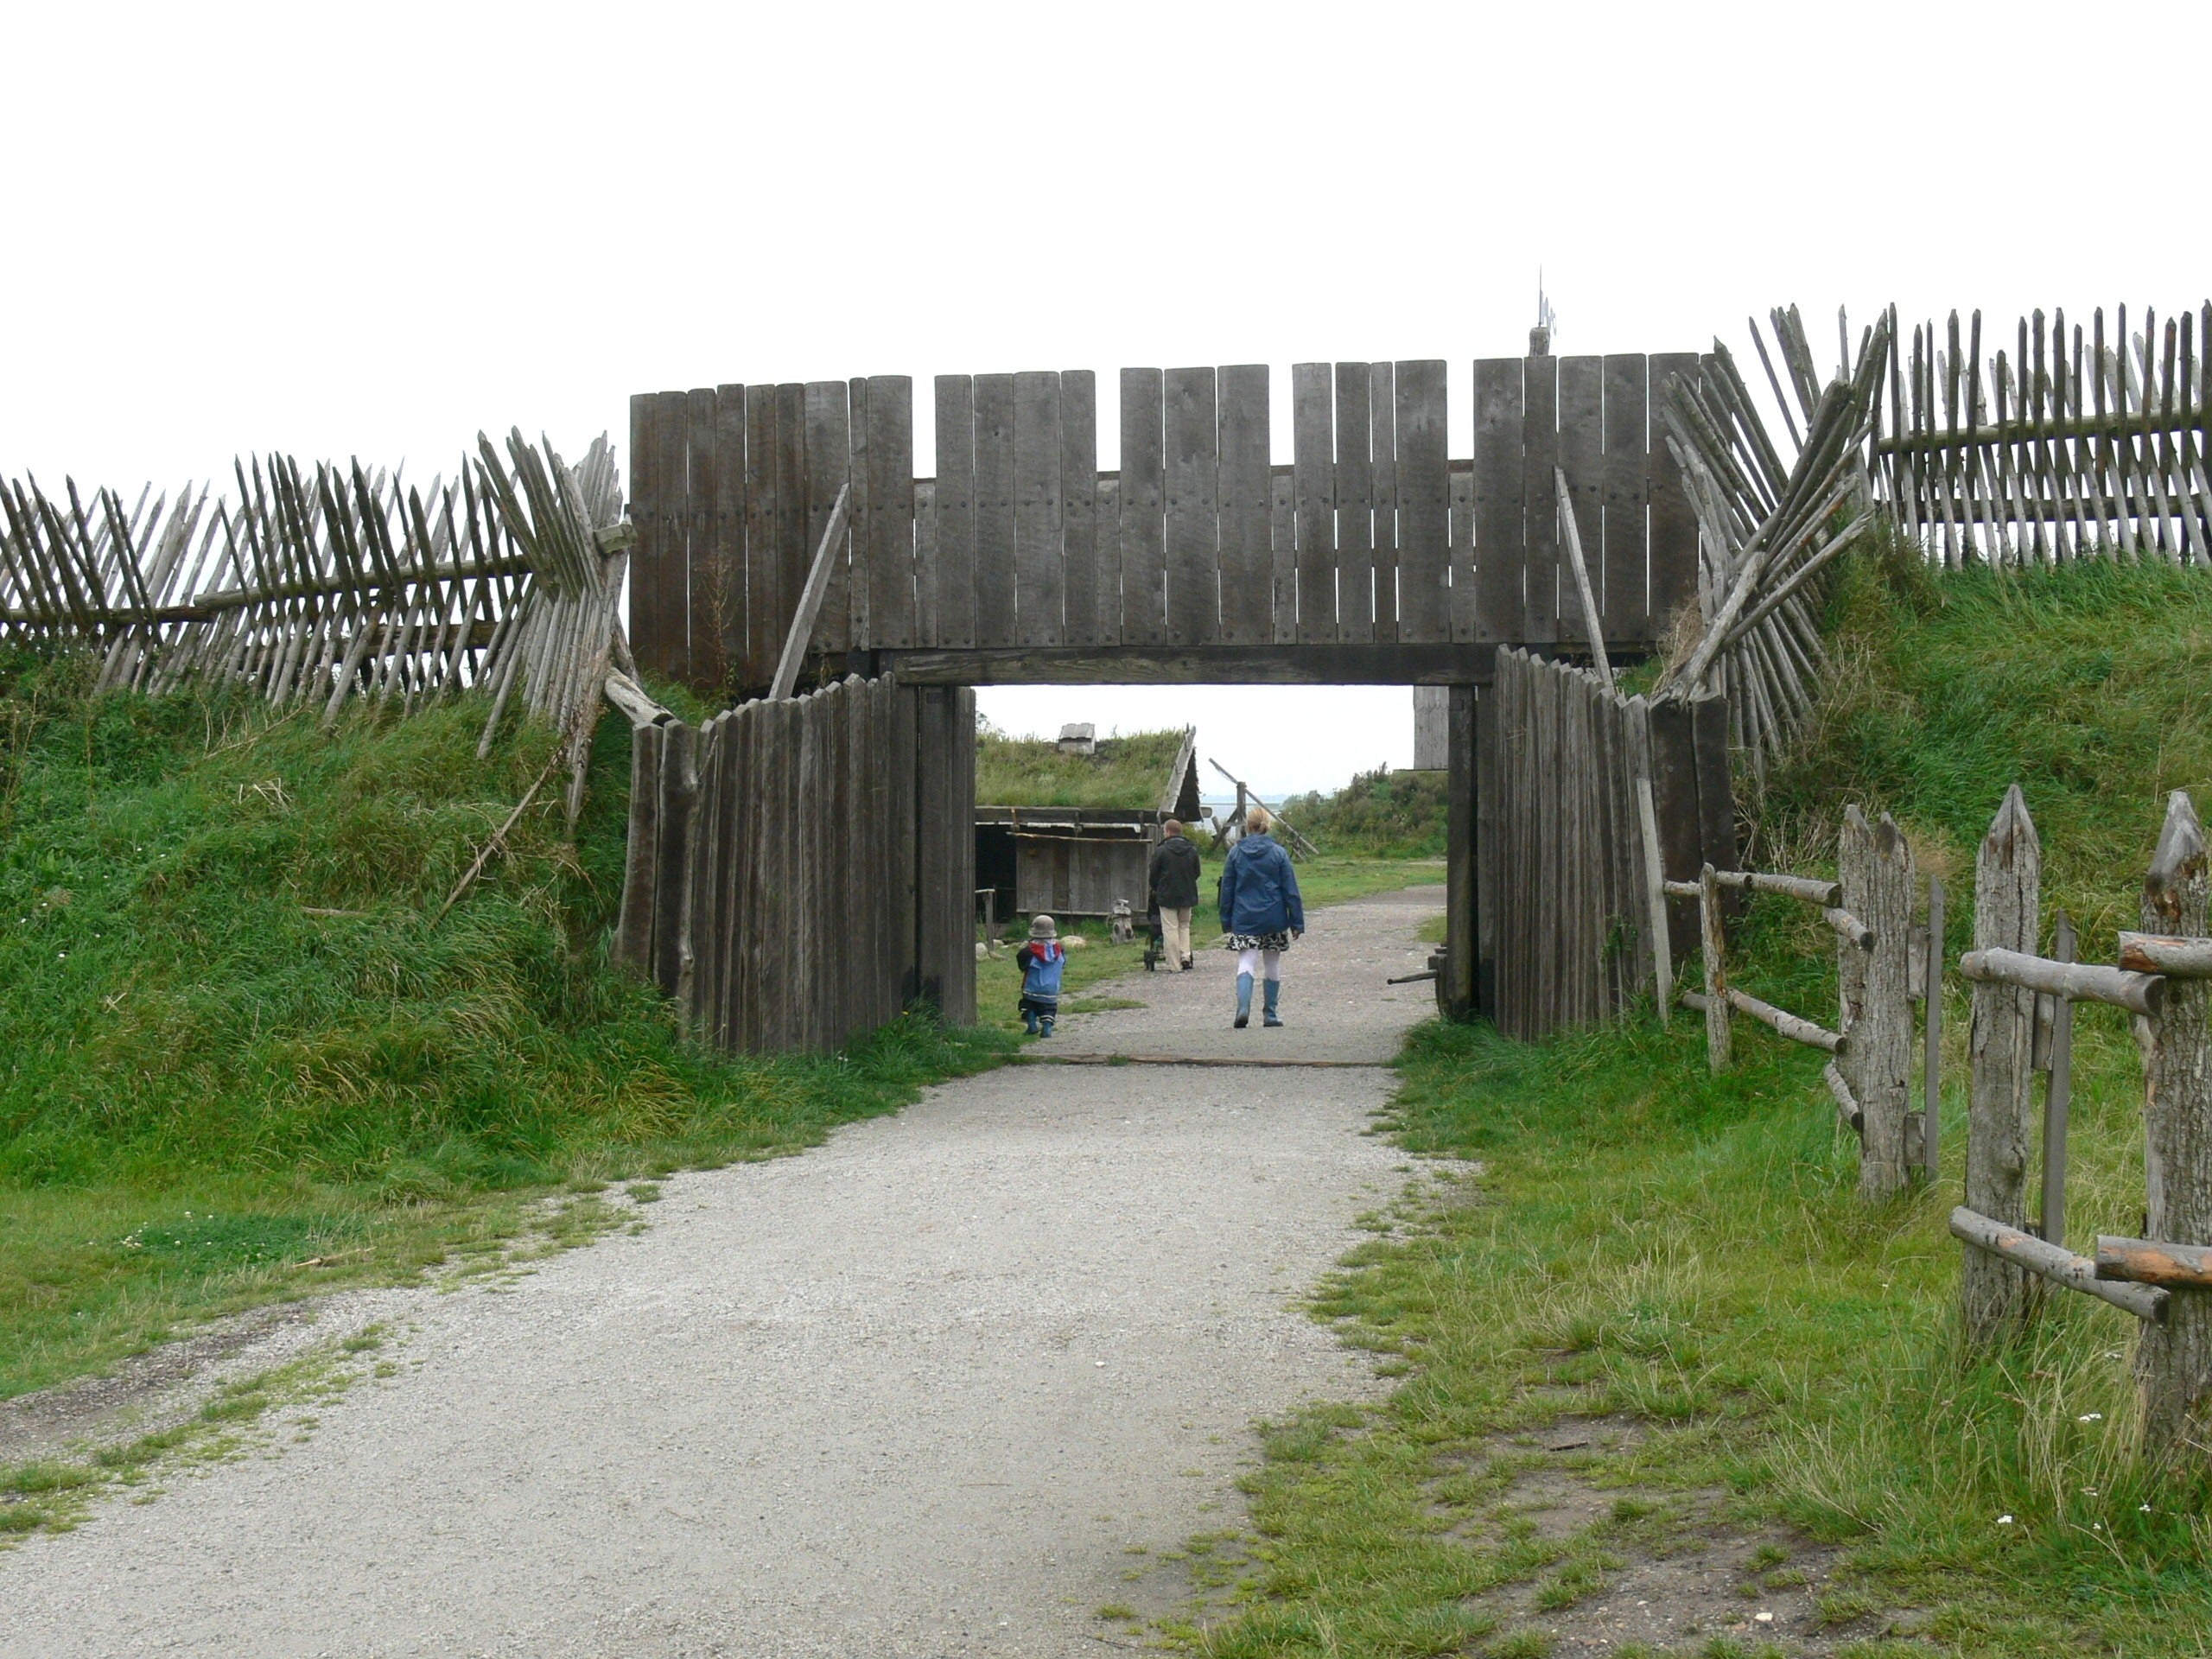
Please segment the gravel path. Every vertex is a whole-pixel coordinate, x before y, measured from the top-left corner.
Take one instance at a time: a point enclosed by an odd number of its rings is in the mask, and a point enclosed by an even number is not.
[[[1254,1455],[1250,1421],[1313,1396],[1346,1397],[1374,1388],[1364,1368],[1295,1309],[1295,1300],[1352,1241],[1355,1215],[1395,1193],[1402,1159],[1363,1129],[1389,1090],[1382,1071],[1086,1066],[1010,1069],[944,1086],[897,1117],[851,1127],[804,1156],[671,1179],[645,1231],[551,1260],[508,1291],[383,1293],[360,1305],[409,1327],[394,1376],[363,1382],[298,1444],[283,1424],[264,1455],[175,1478],[152,1503],[106,1503],[83,1529],[0,1555],[0,1654],[680,1656],[1097,1656],[1100,1605],[1165,1594],[1122,1581],[1129,1562],[1240,1521],[1233,1473]],[[1263,1052],[1382,1058],[1429,1006],[1423,984],[1382,994],[1441,890],[1329,910],[1293,956],[1292,1030],[1232,1033]],[[1154,1007],[1068,1020],[1066,1048],[1220,1051],[1234,961],[1211,952],[1192,975],[1135,976],[1114,988]],[[359,1323],[341,1300],[320,1321],[334,1338]]]

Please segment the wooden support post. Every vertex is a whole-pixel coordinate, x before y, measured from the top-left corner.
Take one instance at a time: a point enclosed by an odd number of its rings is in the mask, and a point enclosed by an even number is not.
[[[2186,1245],[2212,1244],[2212,1040],[2208,1040],[2208,998],[2212,996],[2212,981],[2178,977],[2168,982],[2159,1012],[2152,1020],[2145,1105],[2147,1233],[2152,1239]],[[2212,1414],[2212,1290],[2193,1286],[2175,1286],[2162,1325],[2146,1329],[2134,1361],[2143,1404],[2144,1444],[2161,1452],[2206,1462],[2206,1417]],[[2208,931],[2208,863],[2205,837],[2187,792],[2171,793],[2164,827],[2144,887],[2141,911],[2144,931],[2161,935],[2202,936]]]
[[[1477,688],[1456,684],[1449,689],[1447,719],[1448,792],[1446,949],[1443,1002],[1449,1017],[1458,1020],[1472,1017],[1477,1005],[1477,920],[1478,902],[1475,835],[1477,773]]]
[[[1923,1141],[1921,1149],[1923,1177],[1932,1185],[1939,1173],[1942,999],[1942,972],[1946,957],[1943,887],[1940,879],[1930,877],[1927,951],[1924,970]]]
[[[1645,921],[1651,944],[1657,1016],[1662,1027],[1669,1024],[1673,997],[1673,969],[1666,904],[1666,883],[1662,870],[1662,849],[1659,838],[1651,783],[1649,776],[1637,776],[1635,785],[1641,835],[1647,912]]]
[[[1704,995],[1709,1070],[1716,1075],[1726,1069],[1730,1060],[1730,1004],[1726,994],[1720,893],[1712,863],[1703,865],[1700,880],[1700,911],[1704,979]]]
[[[635,728],[632,733],[632,760],[623,892],[613,956],[619,964],[645,977],[653,976],[656,876],[658,846],[659,779],[664,728],[657,725]]]
[[[2024,1229],[2034,993],[2008,983],[1984,980],[1974,984],[1969,1044],[1973,1070],[1964,1198],[1967,1208],[2006,1229]],[[1977,949],[2033,952],[2037,940],[2040,867],[2040,845],[2020,790],[2011,786],[1979,851],[1974,936]],[[2005,1335],[2029,1310],[2028,1279],[2020,1267],[1986,1250],[1969,1249],[1962,1263],[1961,1291],[1963,1326],[1969,1343],[1986,1346]]]
[[[1888,814],[1872,825],[1855,804],[1846,810],[1839,861],[1843,906],[1872,933],[1871,945],[1848,935],[1839,943],[1839,979],[1846,1001],[1841,1028],[1850,1042],[1840,1065],[1861,1112],[1860,1198],[1883,1202],[1906,1186],[1908,1159],[1904,1131],[1909,1098],[1912,1020],[1910,995],[1912,863],[1909,845]]]
[[[2073,1000],[2060,997],[2056,999],[2044,1118],[2041,1224],[2038,1232],[2048,1243],[2064,1245],[2064,1200],[2070,1094],[2070,1059]],[[2055,924],[2053,950],[2056,960],[2070,963],[2075,959],[2075,931],[2069,916],[2062,910]]]

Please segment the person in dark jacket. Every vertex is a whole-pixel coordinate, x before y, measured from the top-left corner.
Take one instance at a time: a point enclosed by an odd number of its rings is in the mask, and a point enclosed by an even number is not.
[[[1264,988],[1263,1026],[1273,1028],[1284,1025],[1278,1014],[1281,956],[1304,931],[1303,908],[1296,876],[1287,853],[1268,833],[1271,821],[1266,808],[1255,805],[1248,815],[1244,835],[1228,853],[1218,886],[1221,924],[1230,948],[1239,951],[1235,1028],[1244,1029],[1249,1022],[1255,973],[1262,976]]]
[[[1198,851],[1185,835],[1181,822],[1170,818],[1163,827],[1163,838],[1151,856],[1148,878],[1152,903],[1160,914],[1165,953],[1187,972],[1194,966],[1191,939],[1191,918],[1198,903],[1200,866]]]

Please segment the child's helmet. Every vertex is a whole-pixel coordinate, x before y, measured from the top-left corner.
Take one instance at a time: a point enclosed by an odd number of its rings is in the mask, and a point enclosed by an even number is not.
[[[1056,922],[1051,915],[1039,912],[1032,918],[1029,931],[1029,938],[1033,940],[1049,940],[1057,938]]]

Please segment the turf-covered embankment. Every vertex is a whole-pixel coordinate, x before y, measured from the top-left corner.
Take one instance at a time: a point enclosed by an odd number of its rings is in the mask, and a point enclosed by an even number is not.
[[[2134,1446],[2130,1319],[2086,1297],[2052,1295],[2033,1334],[1997,1356],[1966,1355],[1954,1336],[1960,1249],[1943,1225],[1959,1190],[1966,1096],[1966,1001],[1955,984],[1948,996],[1943,1179],[1875,1211],[1855,1200],[1856,1150],[1837,1132],[1813,1056],[1738,1021],[1736,1067],[1711,1078],[1694,1016],[1519,1046],[1482,1029],[1424,1028],[1406,1055],[1397,1127],[1409,1148],[1480,1160],[1479,1200],[1406,1217],[1325,1292],[1325,1309],[1410,1370],[1387,1406],[1282,1426],[1254,1484],[1261,1549],[1249,1613],[1203,1642],[1215,1655],[1531,1652],[1636,1563],[1693,1548],[1713,1529],[1769,1528],[1838,1553],[1815,1599],[1837,1650],[1861,1654],[2196,1656],[2212,1643],[2212,1484],[2154,1467]],[[2053,573],[1929,578],[1908,563],[1853,570],[1834,603],[1840,668],[1817,733],[1764,797],[1753,860],[1760,868],[1832,869],[1835,818],[1847,801],[1894,812],[1951,893],[1949,950],[1969,942],[1973,852],[2008,783],[2021,782],[2044,838],[2045,931],[2061,905],[2083,926],[2085,953],[2110,959],[2174,787],[2212,807],[2212,582],[2163,569],[2083,566]],[[2077,1015],[2069,1242],[2137,1228],[2142,1205],[2141,1068],[2118,1017],[2085,1006]],[[1625,1452],[1589,1455],[1581,1478],[1619,1494],[1602,1521],[1571,1536],[1548,1535],[1512,1512],[1522,1432],[1569,1412],[1622,1414],[1641,1438]],[[1758,900],[1738,934],[1743,982],[1788,1007],[1834,1007],[1833,938],[1786,900]],[[1788,1564],[1705,1607],[1705,1629],[1622,1652],[1769,1653],[1750,1615],[1796,1573]]]
[[[85,665],[17,658],[0,664],[0,1397],[58,1382],[142,1346],[191,1318],[314,1288],[409,1271],[458,1250],[492,1251],[542,1218],[547,1193],[809,1144],[834,1123],[896,1108],[924,1081],[989,1063],[997,1042],[907,1020],[838,1058],[732,1064],[685,1042],[658,995],[607,966],[605,939],[619,902],[628,774],[627,728],[611,717],[600,731],[586,808],[572,839],[549,787],[477,885],[442,921],[432,918],[467,865],[541,772],[552,738],[511,724],[487,761],[474,753],[486,709],[475,698],[408,715],[363,709],[326,734],[311,711],[273,717],[249,697],[86,697]]]

